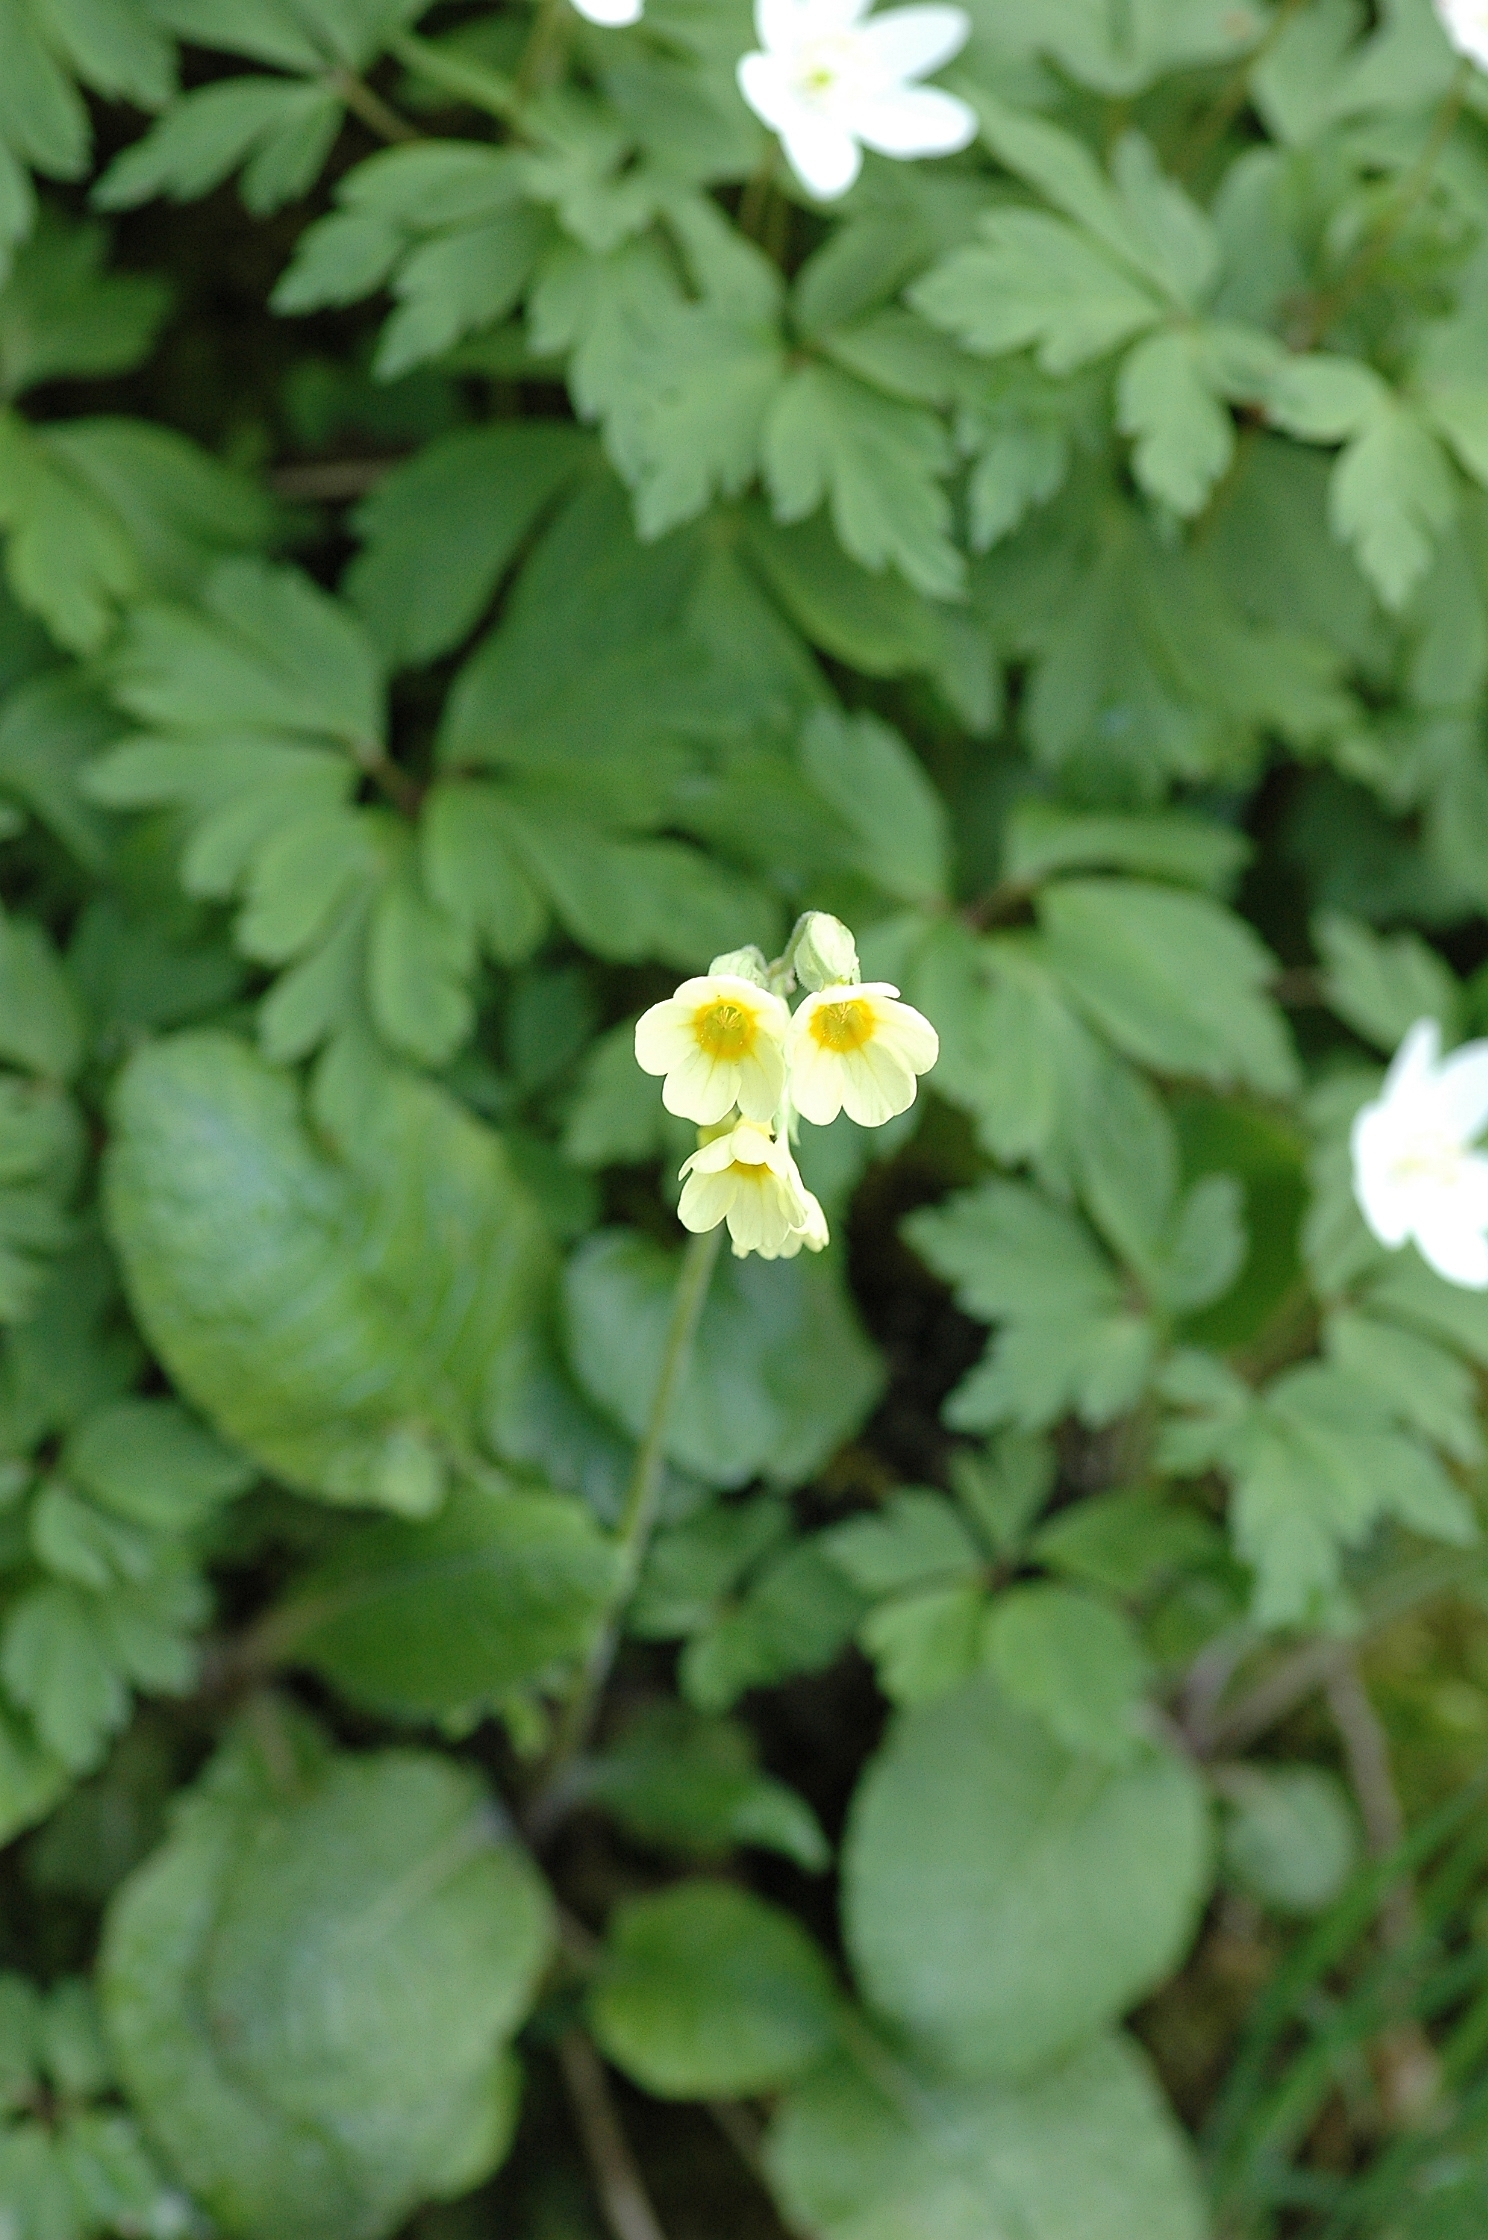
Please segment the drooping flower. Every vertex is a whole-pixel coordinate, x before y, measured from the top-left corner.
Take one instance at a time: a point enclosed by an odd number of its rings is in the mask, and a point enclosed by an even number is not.
[[[747,1119],[768,1122],[779,1103],[784,1081],[783,1045],[790,1015],[781,999],[738,974],[712,973],[685,981],[671,998],[652,1006],[636,1024],[636,1059],[645,1072],[664,1076],[662,1096],[666,1110],[704,1126],[717,1124],[736,1104]]]
[[[643,12],[643,0],[571,0],[577,12],[595,25],[607,28],[626,27],[639,21]]]
[[[1447,37],[1454,48],[1482,69],[1488,70],[1488,0],[1433,0],[1436,14]]]
[[[830,1241],[830,1233],[825,1212],[816,1196],[804,1186],[796,1169],[796,1179],[800,1187],[807,1218],[802,1228],[791,1232],[777,1253],[761,1251],[761,1258],[795,1258],[803,1248],[815,1252],[823,1251]]]
[[[947,92],[915,82],[950,60],[966,42],[971,24],[963,8],[941,4],[911,5],[868,16],[869,0],[755,0],[755,22],[760,48],[739,60],[737,75],[742,96],[764,123],[778,134],[788,160],[804,187],[822,201],[843,195],[859,175],[863,146],[898,159],[947,154],[969,145],[977,132],[977,118],[969,105]]]
[[[735,1257],[755,1252],[766,1258],[788,1256],[825,1226],[819,1205],[805,1190],[786,1140],[775,1137],[767,1126],[745,1119],[699,1148],[680,1169],[683,1186],[678,1211],[683,1225],[695,1233],[707,1232],[726,1219]]]
[[[1368,1226],[1381,1242],[1394,1249],[1413,1239],[1423,1258],[1448,1281],[1469,1288],[1488,1289],[1488,1156],[1470,1147],[1488,1126],[1488,1041],[1471,1042],[1442,1059],[1438,1023],[1424,1018],[1410,1028],[1389,1069],[1380,1097],[1358,1112],[1351,1135],[1355,1196]]]
[[[875,1128],[909,1107],[917,1095],[917,1078],[937,1062],[940,1044],[935,1030],[922,1014],[899,999],[899,990],[887,982],[829,986],[806,996],[792,1018],[787,1048],[791,1099],[799,1113],[816,1125],[828,1125],[843,1108],[857,1124]]]

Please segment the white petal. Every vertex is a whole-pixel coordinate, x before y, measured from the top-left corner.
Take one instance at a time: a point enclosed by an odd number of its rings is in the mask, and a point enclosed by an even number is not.
[[[777,126],[787,159],[802,185],[820,201],[832,201],[846,193],[856,180],[861,168],[861,151],[854,137],[838,123],[801,111],[794,120]]]
[[[1465,1045],[1448,1056],[1439,1069],[1434,1087],[1443,1126],[1462,1143],[1472,1142],[1488,1125],[1488,1041],[1479,1040]]]
[[[755,1050],[735,1063],[735,1088],[740,1110],[747,1119],[762,1122],[772,1119],[779,1104],[784,1084],[785,1064],[783,1049],[779,1041],[762,1036],[757,1039]]]
[[[879,1127],[914,1102],[916,1087],[914,1074],[891,1057],[878,1043],[870,1043],[858,1050],[844,1054],[839,1060],[842,1073],[842,1103],[850,1118],[863,1127]]]
[[[961,7],[929,3],[892,9],[872,17],[862,26],[861,39],[885,73],[900,80],[932,74],[961,50],[970,34],[970,19]]]
[[[735,1067],[731,1064],[720,1064],[695,1046],[682,1064],[669,1071],[663,1085],[662,1100],[667,1111],[703,1126],[715,1124],[728,1113],[735,1101]]]
[[[884,1044],[915,1073],[925,1073],[933,1068],[939,1058],[939,1039],[936,1030],[924,1016],[907,1003],[880,1000],[874,1007],[877,1030],[874,1040]]]
[[[1387,1102],[1420,1088],[1430,1077],[1440,1057],[1440,1028],[1433,1018],[1422,1018],[1414,1023],[1400,1044],[1386,1076],[1382,1097]]]
[[[643,11],[643,0],[571,0],[579,13],[592,23],[604,27],[624,27],[639,21]]]
[[[1351,1132],[1354,1194],[1365,1222],[1378,1240],[1393,1249],[1403,1244],[1414,1226],[1414,1193],[1395,1179],[1394,1166],[1400,1135],[1387,1106],[1381,1102],[1365,1106],[1356,1117]]]
[[[815,1125],[829,1125],[842,1109],[843,1081],[840,1060],[807,1035],[793,1043],[791,1058],[791,1099],[801,1115]]]
[[[694,1233],[705,1233],[717,1227],[729,1212],[736,1190],[732,1175],[693,1174],[684,1185],[679,1202],[678,1215],[683,1225]]]
[[[654,1005],[637,1021],[635,1032],[635,1050],[637,1062],[643,1071],[655,1075],[665,1074],[684,1061],[697,1047],[691,1027],[691,1009],[672,998]]]
[[[1468,56],[1481,67],[1488,68],[1488,9],[1481,0],[1436,0],[1436,11],[1448,38],[1458,51]]]
[[[1422,1256],[1435,1271],[1447,1281],[1460,1286],[1479,1290],[1488,1289],[1488,1236],[1481,1230],[1449,1217],[1424,1223],[1415,1230],[1415,1239]]]
[[[935,88],[909,87],[853,106],[852,127],[866,145],[885,156],[906,159],[952,153],[969,145],[976,135],[979,121],[968,105],[956,97]]]
[[[795,81],[785,64],[768,52],[745,53],[736,66],[736,78],[743,98],[756,115],[773,131],[780,132],[795,128],[801,121],[804,111]]]

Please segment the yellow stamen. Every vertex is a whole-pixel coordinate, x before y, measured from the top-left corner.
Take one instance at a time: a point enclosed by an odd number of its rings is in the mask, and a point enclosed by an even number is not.
[[[725,999],[700,1007],[694,1016],[693,1030],[700,1048],[716,1060],[737,1060],[750,1053],[756,1037],[756,1019],[752,1012],[738,1003]]]
[[[836,1053],[845,1053],[859,1049],[872,1039],[875,1029],[872,1007],[863,999],[849,999],[820,1005],[812,1011],[809,1023],[812,1036],[820,1046]]]

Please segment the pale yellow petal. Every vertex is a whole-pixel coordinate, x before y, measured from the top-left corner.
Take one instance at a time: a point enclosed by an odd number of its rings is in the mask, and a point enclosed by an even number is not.
[[[668,1072],[663,1086],[662,1099],[665,1108],[675,1115],[705,1126],[722,1120],[734,1103],[734,1067],[719,1064],[694,1045],[684,1061]]]

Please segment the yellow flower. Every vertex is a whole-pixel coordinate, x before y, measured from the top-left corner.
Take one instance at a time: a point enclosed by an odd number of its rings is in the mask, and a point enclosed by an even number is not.
[[[781,999],[742,977],[719,972],[687,980],[670,999],[652,1006],[636,1024],[636,1059],[644,1071],[665,1077],[661,1096],[667,1111],[705,1126],[720,1122],[735,1104],[748,1120],[769,1121],[778,1106],[784,1082],[783,1046],[790,1015]]]
[[[802,1115],[816,1125],[828,1125],[843,1108],[860,1126],[877,1127],[910,1106],[917,1095],[916,1076],[930,1070],[939,1056],[938,1034],[920,1012],[898,999],[898,989],[886,982],[828,986],[806,997],[792,1018],[787,1048],[791,1100]]]
[[[683,1186],[678,1211],[683,1225],[695,1233],[707,1232],[726,1219],[735,1256],[742,1257],[753,1251],[766,1258],[791,1257],[803,1242],[820,1249],[814,1238],[826,1229],[819,1205],[805,1190],[786,1141],[754,1121],[740,1119],[732,1129],[700,1147],[680,1169]]]
[[[823,1251],[831,1239],[825,1213],[815,1195],[805,1188],[792,1158],[792,1170],[799,1186],[807,1217],[804,1225],[790,1234],[776,1253],[760,1249],[760,1256],[766,1258],[795,1258],[803,1247],[813,1252]]]

